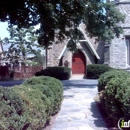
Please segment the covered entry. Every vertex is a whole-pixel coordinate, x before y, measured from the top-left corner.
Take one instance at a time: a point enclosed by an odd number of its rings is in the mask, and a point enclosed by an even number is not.
[[[78,49],[77,53],[74,53],[72,59],[72,74],[85,74],[86,70],[86,59],[83,53],[79,50]]]

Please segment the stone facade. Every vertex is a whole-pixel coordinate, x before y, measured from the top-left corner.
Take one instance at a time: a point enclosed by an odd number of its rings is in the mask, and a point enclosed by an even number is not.
[[[116,3],[117,8],[126,16],[125,21],[124,23],[120,23],[120,26],[122,26],[124,31],[124,33],[119,37],[121,38],[114,38],[109,45],[105,45],[104,48],[105,52],[104,50],[104,64],[106,64],[112,67],[122,69],[128,69],[129,67],[129,65],[127,65],[127,51],[126,38],[129,37],[130,37],[130,1],[128,0],[120,0],[120,1]]]
[[[47,66],[57,66],[61,65],[64,66],[65,61],[68,61],[70,69],[71,67],[72,69],[72,62],[73,52],[72,52],[68,50],[66,50],[63,55],[64,56],[60,56],[66,45],[67,45],[68,41],[67,39],[65,40],[61,43],[57,44],[53,44],[48,50],[48,62]],[[90,47],[87,43],[82,41],[82,42],[77,43],[77,49],[79,49],[84,55],[86,59],[86,65],[90,64],[99,63],[103,63],[104,61],[104,44],[103,42],[97,43],[95,43],[95,39],[93,38],[89,38],[89,40],[91,43],[91,44],[99,56],[100,58],[98,61],[95,55],[94,55]],[[85,31],[84,26],[85,25],[81,24],[81,27],[86,34],[88,34]],[[80,40],[85,40],[84,38]],[[60,57],[60,59],[58,58]]]
[[[122,13],[126,15],[125,22],[123,23],[119,23],[123,28],[124,32],[121,36],[120,34],[120,38],[116,38],[116,37],[112,40],[110,44],[107,44],[103,42],[97,43],[95,43],[95,38],[92,38],[88,37],[89,40],[92,46],[100,58],[100,59],[97,60],[97,58],[93,51],[89,45],[82,41],[82,42],[77,43],[77,48],[82,51],[84,55],[86,58],[86,65],[95,63],[104,64],[108,65],[114,68],[123,69],[129,69],[130,67],[130,65],[127,64],[127,57],[128,59],[127,53],[127,49],[126,38],[130,37],[130,1],[128,0],[115,0],[115,3],[117,7]],[[48,50],[48,66],[54,66],[63,65],[64,67],[64,62],[67,60],[71,69],[72,65],[72,61],[73,53],[69,51],[65,51],[60,59],[59,58],[59,57],[63,51],[68,41],[66,39],[63,43],[57,44],[55,46],[55,44],[49,49]],[[87,34],[87,32],[85,32],[84,26],[86,25],[82,24],[81,23],[81,27],[83,31]],[[84,37],[83,39],[80,40],[84,40]],[[61,63],[62,61],[62,65]]]

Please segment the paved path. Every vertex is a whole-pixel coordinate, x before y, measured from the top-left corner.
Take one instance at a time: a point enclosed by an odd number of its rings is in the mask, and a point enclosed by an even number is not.
[[[25,80],[14,80],[10,81],[0,81],[0,86],[6,87],[18,85],[22,84],[24,81]]]
[[[82,80],[73,80],[63,81],[64,89],[64,97],[60,112],[59,113],[57,117],[53,126],[52,130],[107,130],[105,123],[99,112],[97,107],[96,104],[93,99],[97,92],[97,80],[88,80],[84,79]]]

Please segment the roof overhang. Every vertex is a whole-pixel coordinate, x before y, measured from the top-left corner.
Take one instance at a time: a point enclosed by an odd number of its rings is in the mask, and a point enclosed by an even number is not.
[[[85,42],[90,51],[94,56],[95,54],[95,56],[99,61],[100,58],[98,54],[92,45],[92,44],[89,39],[85,32],[81,27],[80,24],[78,28],[79,30],[83,35],[84,36],[84,40],[79,40],[79,42]],[[67,52],[68,51],[67,44],[70,39],[68,39],[59,57],[58,58],[59,61],[63,55],[64,56]]]
[[[95,55],[97,59],[101,59],[100,58],[96,51],[92,45],[92,44],[89,39],[85,32],[81,27],[80,24],[78,28],[83,35],[85,39],[86,40],[78,40],[81,42],[85,42],[88,47],[93,55]]]
[[[67,52],[68,51],[67,44],[70,39],[68,40],[67,41],[59,57],[58,58],[59,61],[63,55],[64,57]]]

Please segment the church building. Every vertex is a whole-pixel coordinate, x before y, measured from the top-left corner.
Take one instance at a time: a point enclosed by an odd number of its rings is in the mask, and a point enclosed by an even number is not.
[[[104,64],[110,66],[114,68],[122,69],[126,69],[126,70],[130,68],[130,1],[128,0],[112,0],[111,2],[114,4],[116,4],[116,6],[122,13],[126,15],[125,22],[122,24],[119,25],[122,26],[124,31],[125,32],[119,36],[121,37],[117,38],[116,37],[110,42],[112,43],[107,44],[103,42],[97,43],[95,45],[95,40],[92,38],[88,37],[86,31],[85,33],[84,25],[85,24],[81,23],[78,28],[83,35],[83,37],[77,44],[78,51],[75,53],[71,52],[67,47],[68,40],[65,40],[63,43],[59,44],[54,44],[48,48],[48,61],[47,66],[67,66],[71,68],[72,70],[72,74],[84,74],[87,70],[86,66],[90,64]]]

